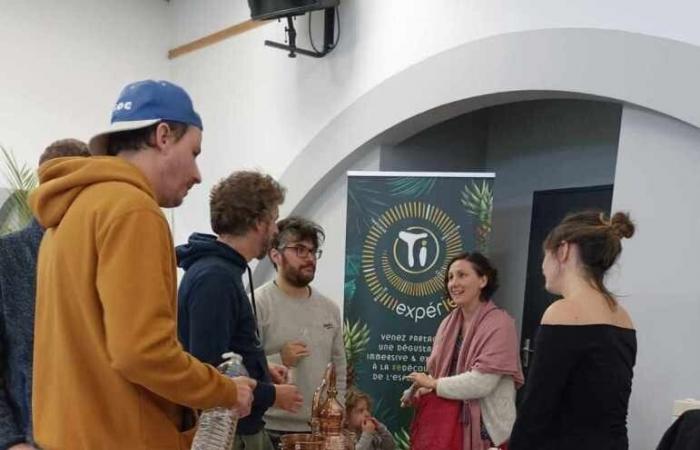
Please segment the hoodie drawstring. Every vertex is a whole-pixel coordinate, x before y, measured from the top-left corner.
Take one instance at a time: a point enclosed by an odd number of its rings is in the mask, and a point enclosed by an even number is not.
[[[257,320],[257,314],[256,303],[254,294],[253,281],[252,272],[249,266],[246,265],[249,281],[248,290],[249,288],[254,318],[256,336],[260,341],[260,337],[259,330]]]

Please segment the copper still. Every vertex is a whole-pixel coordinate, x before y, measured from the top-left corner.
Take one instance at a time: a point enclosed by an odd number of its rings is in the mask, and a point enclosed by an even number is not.
[[[315,436],[308,433],[295,433],[281,436],[280,447],[281,450],[324,450],[325,440],[321,437]]]
[[[337,400],[336,371],[334,363],[329,363],[324,374],[323,380],[314,393],[312,407],[312,417],[310,423],[313,435],[324,438],[324,450],[354,450],[354,433],[347,432],[344,428],[345,424],[345,409],[341,403]]]
[[[345,410],[342,404],[337,400],[336,372],[334,363],[330,363],[327,367],[322,381],[314,393],[312,405],[312,416],[310,422],[312,434],[299,434],[283,436],[280,446],[282,450],[354,450],[354,433],[344,430],[345,420]]]

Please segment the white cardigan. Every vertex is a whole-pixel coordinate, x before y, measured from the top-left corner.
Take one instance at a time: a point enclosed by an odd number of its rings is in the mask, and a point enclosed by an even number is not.
[[[484,424],[494,444],[499,445],[506,441],[510,436],[516,415],[515,400],[515,385],[512,377],[496,374],[487,374],[476,371],[470,371],[458,375],[440,378],[437,381],[436,393],[439,397],[457,400],[479,400]]]

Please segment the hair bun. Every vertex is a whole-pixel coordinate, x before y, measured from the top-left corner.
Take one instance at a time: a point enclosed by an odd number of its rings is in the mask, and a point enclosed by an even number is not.
[[[621,212],[616,212],[613,216],[610,221],[610,226],[613,233],[620,239],[625,238],[630,238],[634,235],[635,229],[634,223],[630,220],[629,213]]]

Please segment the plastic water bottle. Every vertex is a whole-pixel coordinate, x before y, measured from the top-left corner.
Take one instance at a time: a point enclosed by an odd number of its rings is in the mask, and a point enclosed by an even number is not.
[[[191,450],[229,450],[233,449],[238,419],[238,414],[229,408],[219,407],[215,407],[204,411],[201,415]],[[233,353],[226,353],[222,355],[225,361],[217,367],[220,372],[232,378],[240,376],[249,376],[243,364],[241,355]]]

